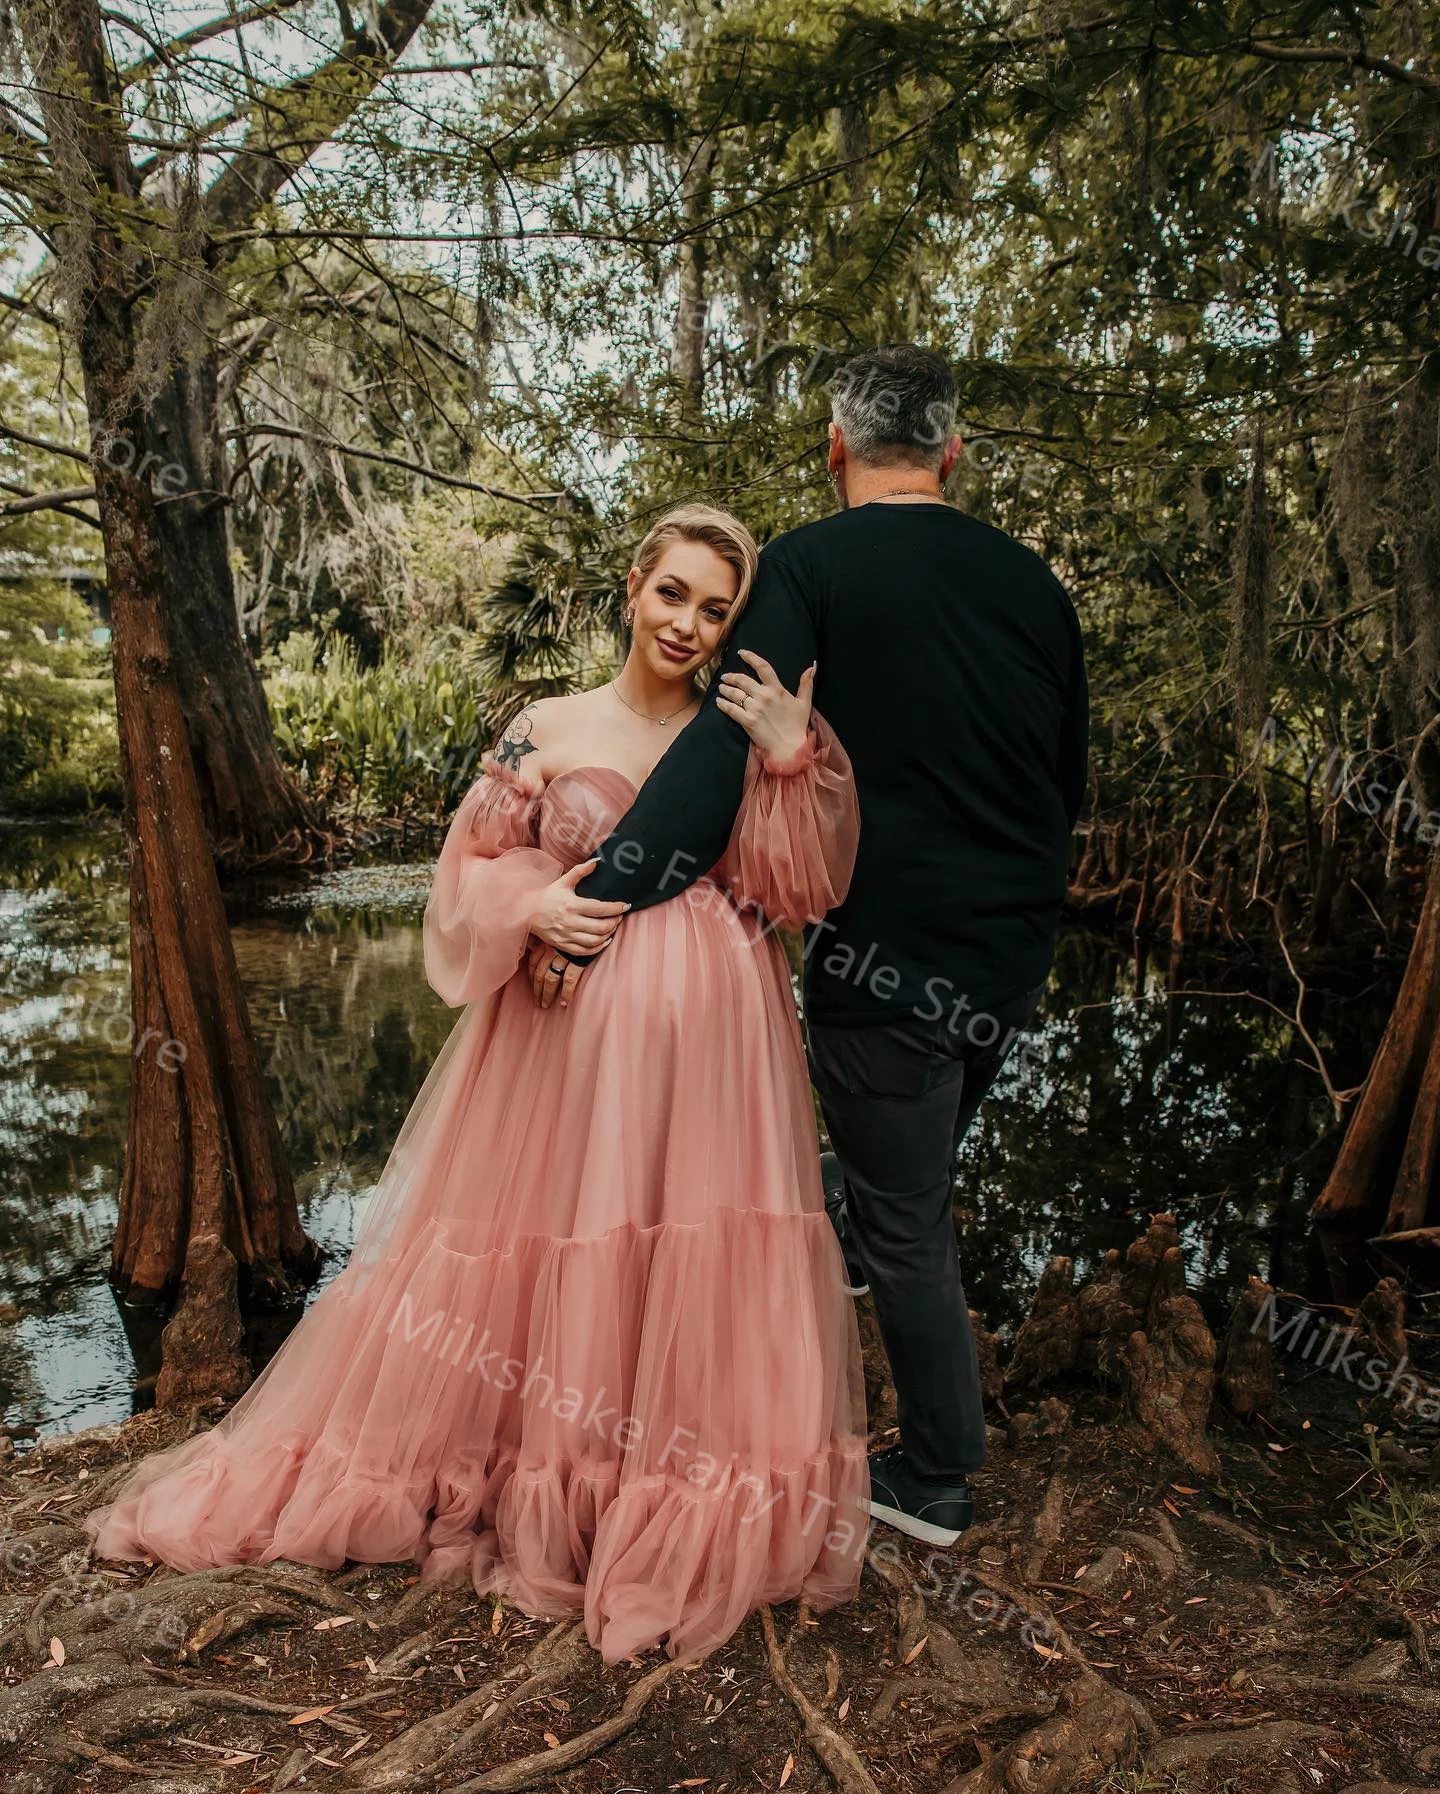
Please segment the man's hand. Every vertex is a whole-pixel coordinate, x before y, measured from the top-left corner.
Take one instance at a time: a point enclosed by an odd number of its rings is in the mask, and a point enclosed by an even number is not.
[[[574,964],[543,941],[533,940],[527,952],[527,969],[537,1005],[543,1009],[551,1006],[558,998],[562,1007],[567,1005],[588,966]]]
[[[578,896],[574,887],[601,862],[593,858],[570,869],[544,890],[529,923],[530,932],[548,945],[569,952],[592,955],[608,945],[619,922],[630,906],[626,902],[597,900]]]

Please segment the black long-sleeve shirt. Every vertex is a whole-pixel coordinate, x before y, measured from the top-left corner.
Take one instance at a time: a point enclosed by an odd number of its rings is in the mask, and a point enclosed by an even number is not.
[[[812,1021],[845,1025],[980,1011],[1036,986],[1048,971],[1064,891],[1070,840],[1086,782],[1087,690],[1078,622],[1071,601],[1041,558],[1011,538],[947,505],[872,502],[782,535],[763,549],[754,589],[727,647],[722,670],[748,671],[737,650],[758,651],[792,692],[805,665],[818,660],[815,705],[836,731],[852,762],[862,818],[858,856],[848,896],[840,908],[805,932],[805,996]],[[717,709],[713,684],[700,710],[666,752],[600,851],[603,863],[578,887],[583,896],[626,900],[637,908],[674,896],[721,859],[737,813],[749,745],[743,729]]]

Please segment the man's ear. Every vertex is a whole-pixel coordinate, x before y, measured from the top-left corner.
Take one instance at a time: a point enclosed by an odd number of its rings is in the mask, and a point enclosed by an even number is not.
[[[832,421],[828,427],[828,447],[827,470],[831,476],[838,474],[845,464],[846,452],[843,434],[839,426]]]
[[[938,472],[939,483],[943,486],[955,466],[963,447],[963,440],[960,435],[954,434],[949,437],[944,450]]]

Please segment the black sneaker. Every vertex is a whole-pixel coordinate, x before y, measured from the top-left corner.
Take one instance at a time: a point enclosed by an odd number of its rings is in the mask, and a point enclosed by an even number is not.
[[[837,1155],[832,1150],[820,1154],[820,1169],[827,1213],[841,1246],[846,1272],[845,1293],[858,1297],[869,1292],[869,1283],[849,1235],[849,1221],[845,1198],[845,1182]]]
[[[898,1445],[869,1455],[871,1490],[869,1501],[861,1503],[872,1516],[921,1541],[940,1546],[953,1545],[974,1518],[973,1494],[966,1478],[933,1480],[919,1478],[910,1470],[902,1446]]]

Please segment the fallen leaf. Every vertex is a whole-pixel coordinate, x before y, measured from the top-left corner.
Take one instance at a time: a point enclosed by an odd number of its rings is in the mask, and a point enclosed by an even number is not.
[[[1047,1659],[1059,1658],[1063,1654],[1057,1649],[1053,1649],[1042,1644],[1037,1639],[1031,1639],[1032,1647],[1036,1653]]]
[[[547,1731],[542,1734],[543,1740],[549,1748],[554,1749],[559,1747],[560,1741],[554,1733]]]
[[[313,1627],[314,1631],[325,1631],[334,1630],[355,1623],[355,1616],[347,1615],[335,1615],[315,1623]]]
[[[1171,1488],[1184,1495],[1194,1495],[1200,1491],[1196,1488],[1184,1485],[1172,1484]]]
[[[841,1703],[837,1711],[837,1718],[842,1721],[846,1718],[851,1704],[851,1698],[847,1695]]]
[[[793,1772],[795,1764],[795,1757],[791,1753],[787,1758],[778,1783],[778,1788],[784,1788],[788,1782]]]
[[[908,1666],[916,1660],[928,1642],[928,1633],[916,1643],[904,1659],[904,1666]]]
[[[293,1716],[287,1723],[292,1726],[302,1725],[320,1719],[336,1710],[338,1703],[334,1703],[303,1711]]]
[[[1282,1453],[1290,1448],[1273,1441],[1268,1442],[1268,1449],[1276,1453]]]
[[[63,1642],[58,1636],[52,1636],[49,1642],[49,1662],[57,1667],[63,1666],[66,1660]]]
[[[1193,1597],[1186,1600],[1183,1604],[1188,1605],[1206,1604],[1209,1599],[1205,1597]]]

